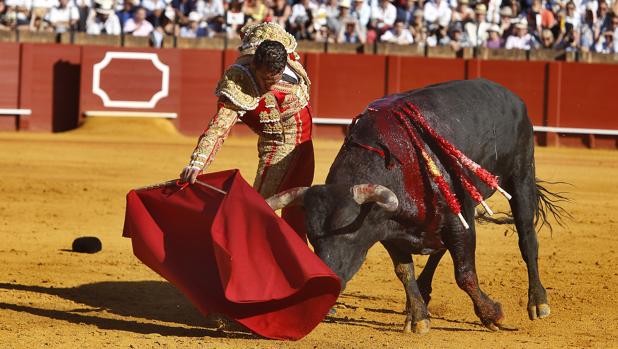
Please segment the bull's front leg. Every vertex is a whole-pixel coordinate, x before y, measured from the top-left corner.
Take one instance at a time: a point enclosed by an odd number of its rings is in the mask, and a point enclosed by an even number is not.
[[[397,276],[402,283],[406,294],[406,317],[404,327],[404,332],[408,333],[413,331],[414,333],[421,334],[427,333],[430,329],[430,325],[427,308],[416,282],[415,277],[413,260],[411,255],[401,252],[394,246],[387,242],[383,242],[393,262],[395,272]]]
[[[453,229],[444,234],[445,241],[453,261],[456,281],[458,286],[468,294],[474,305],[474,309],[476,314],[480,319],[484,326],[495,331],[499,329],[504,319],[504,315],[500,303],[494,301],[481,290],[478,280],[475,264],[476,235],[474,226],[473,215],[465,215],[468,222],[470,222],[470,228],[466,230],[455,217],[452,222]]]

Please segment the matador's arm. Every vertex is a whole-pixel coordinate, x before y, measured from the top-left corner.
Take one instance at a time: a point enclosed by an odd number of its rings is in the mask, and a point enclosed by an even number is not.
[[[218,109],[217,113],[210,122],[203,134],[199,137],[198,142],[191,156],[191,159],[187,168],[202,171],[206,169],[214,159],[214,157],[229,134],[239,115],[237,108],[223,98],[220,98],[218,105]]]

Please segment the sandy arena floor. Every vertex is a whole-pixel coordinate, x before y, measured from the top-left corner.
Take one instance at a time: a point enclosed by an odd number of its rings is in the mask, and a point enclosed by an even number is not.
[[[541,179],[572,182],[573,187],[556,186],[552,189],[568,191],[573,202],[565,206],[575,219],[565,228],[539,232],[541,277],[549,292],[552,315],[545,320],[529,321],[525,308],[527,300],[527,278],[514,233],[504,227],[484,225],[479,228],[477,266],[483,290],[502,303],[510,330],[493,333],[481,327],[468,298],[455,284],[450,258],[445,257],[437,271],[430,310],[433,315],[431,332],[423,336],[402,334],[404,293],[384,249],[378,245],[370,251],[368,259],[339,300],[336,314],[325,319],[312,333],[299,342],[270,341],[243,333],[216,330],[171,286],[134,258],[129,240],[121,237],[126,193],[130,188],[176,178],[193,147],[196,138],[180,136],[166,120],[91,119],[79,130],[58,134],[0,133],[0,348],[315,348],[517,348],[618,347],[618,309],[615,302],[618,283],[618,199],[618,152],[564,149],[537,149],[537,171]],[[257,162],[254,138],[230,138],[212,167],[212,171],[238,167],[251,183]],[[337,141],[316,141],[317,183],[322,183],[340,145]],[[92,256],[70,252],[72,239],[85,235],[96,235],[103,241],[103,251]],[[490,200],[496,209],[507,206],[500,196]],[[417,258],[417,265],[422,266],[426,258]]]

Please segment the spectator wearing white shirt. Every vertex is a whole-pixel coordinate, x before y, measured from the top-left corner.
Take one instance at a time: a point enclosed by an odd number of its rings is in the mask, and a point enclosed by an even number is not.
[[[345,19],[342,27],[337,37],[336,43],[365,44],[365,32],[359,28],[358,22],[354,17],[349,17]]]
[[[105,34],[110,35],[120,35],[121,31],[120,21],[119,20],[113,9],[113,1],[109,0],[97,0],[94,5],[94,8],[91,12],[86,22],[86,30],[88,34],[95,35]]]
[[[180,32],[180,36],[184,38],[193,38],[204,37],[208,36],[207,29],[200,26],[201,19],[201,15],[194,11],[189,13],[188,18],[188,25],[181,27]]]
[[[476,6],[475,13],[474,21],[471,21],[465,24],[465,30],[468,39],[471,44],[476,47],[482,46],[487,39],[487,31],[492,24],[485,20],[486,16],[486,6],[481,3]]]
[[[436,28],[439,26],[445,28],[449,25],[451,18],[451,10],[448,4],[445,0],[431,0],[424,4],[424,17],[426,22],[430,25],[430,29]]]
[[[397,10],[395,6],[388,0],[380,0],[378,5],[372,9],[371,21],[373,27],[378,29],[379,34],[383,33],[389,29],[394,25],[397,15]]]
[[[352,6],[351,12],[351,16],[354,17],[358,21],[359,27],[362,30],[366,29],[371,17],[371,8],[365,0],[354,0]]]
[[[15,16],[13,20],[18,28],[24,28],[29,26],[29,15],[31,8],[31,0],[5,0],[5,5],[7,8],[7,13],[11,13],[11,16]]]
[[[532,36],[528,32],[528,26],[527,21],[521,21],[515,25],[515,34],[508,37],[505,44],[505,49],[515,49],[530,50],[534,45],[534,40]]]
[[[606,31],[599,39],[599,40],[595,46],[595,51],[601,53],[611,54],[618,53],[618,51],[615,45],[614,31]]]
[[[44,20],[48,14],[51,8],[58,6],[58,0],[33,0],[31,4],[32,9],[30,15],[30,30],[39,30],[43,29],[45,22]]]
[[[67,31],[76,24],[79,19],[79,12],[75,6],[71,7],[68,6],[69,0],[60,0],[59,5],[52,8],[46,15],[45,20],[50,23],[53,29],[57,33],[62,33]]]
[[[380,38],[381,41],[384,42],[392,43],[400,45],[409,45],[413,44],[414,40],[412,35],[410,31],[406,29],[404,24],[402,21],[398,21],[394,24],[393,28],[385,32]]]
[[[579,12],[577,11],[575,3],[573,1],[569,1],[566,6],[566,11],[565,22],[571,24],[575,32],[579,32],[579,30],[581,22],[581,16]]]
[[[197,13],[201,15],[202,19],[207,23],[209,30],[216,32],[222,32],[223,30],[224,19],[223,17],[225,12],[222,0],[198,0],[196,4],[196,9]]]
[[[292,6],[291,14],[289,20],[289,24],[291,33],[298,39],[310,39],[312,32],[311,28],[312,22],[311,20],[312,16],[312,11],[316,10],[318,6],[314,1],[310,0],[303,0],[298,3]]]
[[[123,30],[125,34],[129,34],[135,36],[148,36],[153,32],[154,28],[151,23],[146,20],[146,10],[143,8],[137,8],[134,14],[134,17],[128,20],[125,24]]]

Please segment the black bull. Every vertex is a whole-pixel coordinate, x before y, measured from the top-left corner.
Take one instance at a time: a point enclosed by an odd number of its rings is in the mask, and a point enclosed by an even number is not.
[[[422,133],[423,144],[438,165],[461,204],[462,214],[471,227],[466,229],[445,203],[444,198],[421,165],[419,149],[414,147],[402,124],[392,114],[405,101],[415,104],[432,128],[471,159],[499,178],[501,187],[511,194],[510,205],[519,240],[520,251],[528,269],[529,290],[528,311],[531,319],[544,318],[550,313],[546,291],[541,282],[537,265],[538,247],[535,226],[539,217],[544,221],[546,207],[554,211],[555,206],[546,196],[548,192],[538,185],[535,176],[533,133],[524,102],[505,88],[487,80],[449,82],[383,98],[372,103],[357,119],[330,170],[325,185],[294,189],[270,198],[271,207],[302,203],[305,208],[309,240],[322,260],[340,276],[344,287],[361,266],[370,247],[379,242],[383,244],[393,261],[396,274],[403,284],[407,297],[405,331],[423,333],[429,330],[427,304],[430,299],[431,283],[435,269],[443,254],[448,250],[453,260],[457,285],[468,294],[474,305],[475,312],[485,326],[494,330],[498,329],[504,317],[500,304],[494,301],[480,289],[475,266],[476,237],[474,223],[476,203],[465,193],[460,181],[454,180],[445,155],[430,137]],[[430,254],[427,265],[415,281],[412,254]],[[493,190],[471,177],[484,198],[491,196]]]

